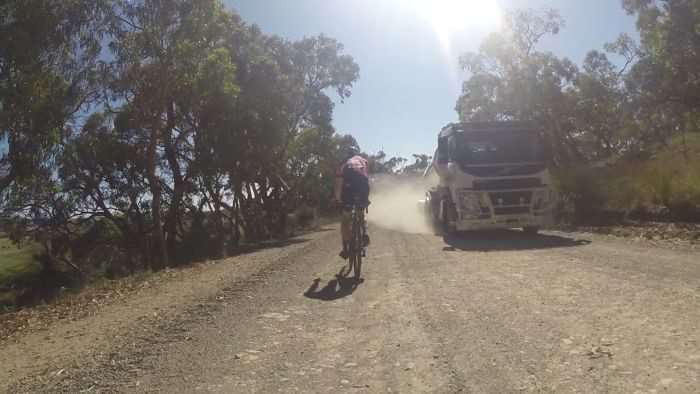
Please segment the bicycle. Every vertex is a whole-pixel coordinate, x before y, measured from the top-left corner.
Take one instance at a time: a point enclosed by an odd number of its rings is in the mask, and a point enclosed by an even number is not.
[[[350,207],[351,211],[351,218],[352,222],[351,229],[351,236],[348,255],[349,264],[347,274],[353,271],[355,275],[355,280],[360,280],[361,276],[362,258],[366,256],[366,252],[364,240],[366,236],[365,213],[368,213],[368,208],[355,204]]]

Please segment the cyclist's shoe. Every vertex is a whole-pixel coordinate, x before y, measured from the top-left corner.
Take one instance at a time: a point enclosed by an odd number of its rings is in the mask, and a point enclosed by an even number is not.
[[[366,247],[370,245],[370,238],[368,234],[364,234],[362,239],[363,247]]]
[[[343,259],[348,259],[349,257],[349,253],[350,247],[349,243],[344,243],[343,248],[339,254],[339,256]]]

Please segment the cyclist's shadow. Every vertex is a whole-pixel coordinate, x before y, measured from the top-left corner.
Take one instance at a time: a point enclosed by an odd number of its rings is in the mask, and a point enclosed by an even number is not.
[[[324,287],[319,290],[321,280],[320,278],[316,278],[308,289],[304,293],[304,297],[325,301],[332,301],[351,295],[363,281],[363,279],[358,280],[353,277],[348,278],[344,275],[345,267],[335,276],[335,278],[329,281]]]

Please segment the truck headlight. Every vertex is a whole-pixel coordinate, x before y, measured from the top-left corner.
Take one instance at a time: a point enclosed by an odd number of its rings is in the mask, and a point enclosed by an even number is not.
[[[545,209],[551,206],[556,200],[556,196],[554,190],[550,188],[546,188],[548,189],[538,190],[534,192],[533,196],[534,210],[540,210]]]
[[[461,197],[461,206],[463,210],[468,214],[474,215],[478,215],[489,211],[488,197],[485,193],[475,192],[464,192]]]
[[[479,201],[479,195],[472,193],[465,193],[462,197],[462,206],[466,211],[471,212],[477,212],[480,210]]]

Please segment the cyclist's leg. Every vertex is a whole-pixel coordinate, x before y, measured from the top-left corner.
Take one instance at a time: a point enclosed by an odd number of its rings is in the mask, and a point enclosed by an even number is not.
[[[343,207],[341,214],[341,233],[342,249],[340,253],[340,256],[345,259],[348,256],[349,242],[351,238],[351,229],[352,223],[351,212],[344,208]]]
[[[347,210],[348,209],[343,209],[341,221],[341,233],[343,242],[346,243],[350,241],[351,235],[351,227],[352,223],[351,211]]]
[[[359,188],[360,198],[365,207],[369,205],[369,183],[368,179],[363,177],[360,183]],[[362,241],[364,248],[370,244],[370,239],[367,226],[366,219],[365,210],[363,210],[361,214],[362,224],[363,225],[362,232]]]
[[[339,255],[343,258],[347,260],[349,250],[348,245],[351,235],[351,212],[348,211],[348,207],[351,205],[352,197],[352,187],[351,178],[349,178],[350,173],[346,170],[343,174],[343,183],[341,193],[341,224],[340,228],[341,236],[341,251]]]
[[[349,245],[351,238],[352,215],[350,208],[354,194],[352,184],[346,175],[344,178],[344,183],[341,198],[342,207],[341,210],[341,232],[342,248],[340,256],[345,259],[349,256]]]

